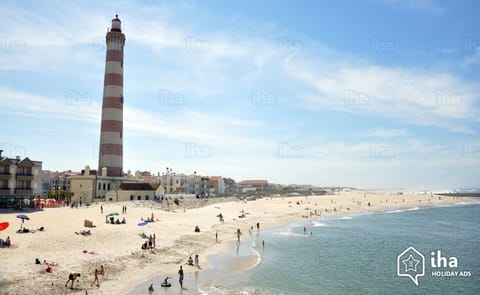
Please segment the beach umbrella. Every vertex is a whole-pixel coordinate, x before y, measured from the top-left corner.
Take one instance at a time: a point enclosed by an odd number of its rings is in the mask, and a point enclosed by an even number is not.
[[[30,219],[27,215],[23,214],[20,214],[16,216],[17,218],[22,219],[22,224],[24,221],[25,220],[30,220]]]
[[[139,223],[138,222],[137,226],[144,226],[148,224],[149,223],[144,221]]]
[[[9,222],[1,222],[0,225],[0,232],[4,230],[9,227]]]
[[[9,227],[9,222],[1,222],[0,225],[0,231],[2,231]]]
[[[120,215],[116,212],[112,212],[108,214],[107,217],[113,216],[117,216]]]

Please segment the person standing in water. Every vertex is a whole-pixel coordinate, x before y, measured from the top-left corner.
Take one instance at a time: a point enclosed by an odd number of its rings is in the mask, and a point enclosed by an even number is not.
[[[178,269],[179,279],[179,283],[182,289],[183,289],[183,285],[184,273],[181,265],[179,271]]]
[[[199,254],[195,255],[194,261],[195,265],[195,268],[200,268],[199,265],[199,255],[197,255]]]

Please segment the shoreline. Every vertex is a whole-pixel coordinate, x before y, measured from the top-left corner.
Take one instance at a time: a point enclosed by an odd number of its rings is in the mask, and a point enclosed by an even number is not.
[[[477,201],[479,198],[451,197],[432,195],[391,195],[358,192],[339,195],[284,197],[259,199],[251,202],[236,201],[215,203],[199,208],[184,210],[180,207],[167,211],[154,204],[140,204],[128,202],[118,203],[102,203],[106,212],[117,211],[124,205],[128,205],[127,225],[115,225],[105,224],[104,215],[100,213],[100,204],[95,204],[87,208],[73,209],[69,208],[47,209],[43,211],[26,213],[32,218],[25,224],[31,228],[45,226],[45,231],[31,234],[15,234],[15,229],[20,223],[15,217],[18,212],[2,213],[0,219],[10,221],[10,228],[0,233],[2,238],[11,235],[13,247],[0,249],[0,259],[12,267],[0,270],[0,277],[2,281],[2,292],[9,294],[28,294],[33,287],[40,294],[71,294],[72,292],[63,286],[69,272],[78,271],[83,274],[75,293],[79,290],[88,291],[89,294],[110,294],[112,289],[126,295],[142,282],[157,275],[176,274],[179,265],[184,263],[188,256],[200,254],[201,274],[214,266],[205,257],[227,253],[232,243],[236,241],[235,230],[239,227],[243,233],[247,233],[250,226],[260,221],[260,230],[283,226],[294,221],[313,220],[307,216],[328,217],[361,213],[366,210],[370,211],[419,207]],[[138,236],[141,232],[157,234],[157,247],[153,252],[140,250],[141,240]],[[83,237],[72,233],[83,228],[83,219],[91,219],[97,227],[92,229],[93,235],[89,237]],[[45,273],[42,267],[32,263],[36,257],[61,264],[51,273]],[[100,287],[92,286],[93,276],[91,272],[101,264],[106,265],[106,275],[100,278]],[[159,221],[144,227],[138,227],[137,223],[142,216],[148,216],[152,213],[156,215]],[[225,222],[221,222],[215,217],[220,211],[225,217]],[[193,233],[193,225],[200,225],[201,233]],[[246,213],[245,218],[237,217],[242,209]],[[220,243],[215,243],[215,234],[218,230]],[[82,250],[90,250],[96,254],[84,254]],[[249,238],[240,242],[244,243],[252,240]],[[371,202],[371,207],[367,206],[366,201]]]
[[[254,246],[261,241],[255,236],[256,232],[252,232],[247,239],[243,241],[238,245],[241,250],[242,254],[233,254],[233,248],[228,251],[223,251],[211,254],[207,258],[210,263],[210,268],[201,271],[202,275],[199,275],[197,270],[187,273],[185,280],[186,283],[194,281],[194,286],[195,290],[189,289],[183,291],[189,291],[184,294],[208,294],[208,289],[222,272],[243,272],[248,271],[258,266],[262,263],[262,254],[257,250],[261,245]],[[292,220],[286,223],[263,229],[266,231],[288,227],[292,224],[300,224],[308,221],[312,222],[333,219],[351,219],[353,217],[377,214],[393,214],[405,212],[435,208],[476,205],[480,204],[480,199],[476,198],[468,202],[451,203],[410,207],[387,207],[370,211],[356,212],[352,212],[348,214],[342,214],[346,212],[337,212],[329,216],[322,217],[318,216],[306,219],[302,219]],[[150,279],[146,280],[128,292],[129,295],[144,294],[141,290],[145,290],[150,283],[159,282],[160,275],[156,275]],[[177,276],[169,274],[173,279],[173,289],[160,291],[159,294],[170,294],[170,291],[180,291],[179,287],[175,285]],[[191,276],[195,275],[195,281]],[[233,243],[231,248],[236,247]]]

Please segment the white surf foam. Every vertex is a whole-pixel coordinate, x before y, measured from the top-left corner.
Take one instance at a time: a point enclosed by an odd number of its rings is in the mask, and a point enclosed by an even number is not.
[[[330,225],[328,224],[316,221],[312,221],[310,226],[317,227],[330,227]]]
[[[273,234],[287,237],[302,237],[302,238],[306,236],[303,234],[293,232],[289,231],[285,231],[287,232],[278,232]]]
[[[398,209],[396,210],[386,211],[385,214],[389,214],[396,213],[405,212],[408,210],[406,209]]]

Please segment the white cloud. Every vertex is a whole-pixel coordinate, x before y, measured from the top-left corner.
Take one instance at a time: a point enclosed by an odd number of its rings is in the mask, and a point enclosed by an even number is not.
[[[455,131],[464,130],[468,132],[473,132],[463,124],[472,121],[478,116],[479,110],[477,106],[479,84],[465,82],[450,74],[415,70],[407,68],[391,68],[366,64],[352,64],[348,66],[322,63],[318,63],[313,66],[308,66],[304,63],[290,64],[290,73],[307,85],[313,88],[314,92],[305,97],[306,107],[313,109],[328,109],[346,112],[351,112],[378,117],[389,117],[405,122],[417,124],[438,126]]]
[[[67,97],[54,99],[6,88],[0,86],[0,103],[2,106],[0,113],[17,113],[21,116],[25,116],[56,119],[75,120],[87,122],[100,122],[100,117],[101,107],[95,104],[91,101],[85,101],[71,100]],[[22,109],[18,109],[20,105]]]
[[[375,137],[387,138],[398,137],[407,136],[408,132],[404,129],[392,129],[380,128],[376,128],[374,129],[370,129],[368,130],[364,133],[362,135],[370,136]]]
[[[413,181],[421,183],[410,170],[420,166],[424,175],[435,175],[437,170],[451,171],[454,167],[473,168],[479,157],[462,158],[458,161],[451,145],[434,144],[414,138],[414,124],[431,125],[461,133],[475,133],[470,124],[479,120],[479,83],[465,80],[451,73],[426,68],[382,66],[332,50],[305,38],[297,38],[273,26],[257,23],[258,30],[240,31],[246,25],[240,22],[233,29],[220,27],[209,32],[176,18],[183,6],[143,6],[128,1],[120,4],[125,14],[120,13],[127,39],[126,56],[126,90],[129,94],[124,111],[126,147],[134,147],[128,160],[133,169],[145,167],[157,170],[165,162],[188,171],[194,166],[206,173],[246,178],[269,178],[273,181],[338,185],[374,186],[378,184],[407,186]],[[0,37],[0,65],[2,71],[17,70],[22,74],[34,71],[33,75],[56,72],[56,77],[75,72],[79,78],[92,76],[92,68],[103,74],[104,50],[104,35],[111,19],[111,5],[92,7],[88,4],[67,2],[56,4],[45,3],[51,15],[42,15],[33,9],[15,10],[4,8],[0,11],[3,31]],[[101,108],[99,103],[59,97],[34,94],[44,90],[13,88],[7,81],[0,85],[0,114],[77,121],[91,133],[89,145],[97,142]],[[310,133],[308,126],[312,122],[322,124],[322,114],[333,111],[357,114],[367,117],[409,124],[409,132],[404,128],[373,128],[361,135],[373,137],[357,142]],[[161,89],[180,94],[186,104],[151,108],[153,99],[159,99]],[[186,159],[183,150],[188,142],[212,148],[212,158]],[[414,9],[436,7],[432,1],[385,1],[387,5]],[[268,103],[269,95],[274,95],[272,106],[252,107],[252,90],[265,91],[263,99]],[[131,60],[145,58],[144,63],[133,64]],[[471,62],[477,63],[477,51]],[[294,120],[288,115],[298,112]],[[101,100],[100,90],[96,102]],[[397,143],[389,143],[393,137]]]

